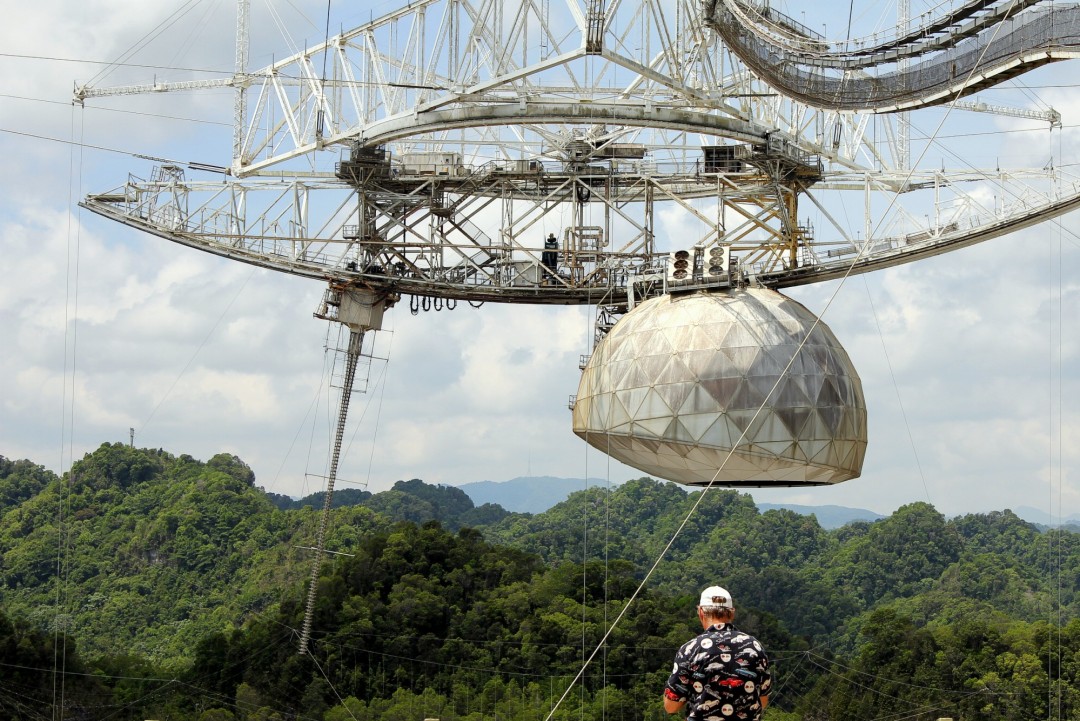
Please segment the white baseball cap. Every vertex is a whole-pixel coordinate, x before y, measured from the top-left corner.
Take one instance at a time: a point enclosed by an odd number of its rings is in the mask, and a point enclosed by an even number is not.
[[[733,602],[730,593],[724,588],[717,586],[710,586],[703,591],[700,598],[699,606],[704,607],[718,607],[733,608]]]

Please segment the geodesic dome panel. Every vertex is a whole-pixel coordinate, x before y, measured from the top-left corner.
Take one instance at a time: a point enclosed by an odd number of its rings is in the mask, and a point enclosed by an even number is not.
[[[652,298],[627,313],[597,346],[582,375],[573,414],[573,431],[591,445],[648,474],[689,485],[705,485],[714,479],[720,485],[779,486],[832,484],[859,476],[866,448],[866,411],[859,376],[833,333],[802,305],[770,289],[747,289]]]

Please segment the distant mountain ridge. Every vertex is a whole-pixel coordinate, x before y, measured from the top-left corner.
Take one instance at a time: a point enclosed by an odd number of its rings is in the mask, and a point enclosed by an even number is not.
[[[537,477],[519,477],[504,481],[486,481],[466,483],[456,486],[468,495],[477,506],[487,503],[498,505],[510,512],[536,514],[543,513],[567,498],[571,493],[607,484],[606,479],[581,479],[541,476]],[[814,515],[823,529],[834,529],[856,521],[875,521],[888,517],[867,509],[833,505],[818,506],[782,503],[755,503],[761,512],[783,508],[802,515]],[[1057,526],[1068,527],[1080,526],[1080,514],[1073,514],[1067,517],[1052,519],[1045,511],[1025,506],[1013,509],[1017,516],[1026,521],[1045,527]]]
[[[542,476],[538,477],[519,477],[502,482],[488,481],[468,483],[456,486],[468,495],[477,506],[487,503],[496,504],[511,512],[536,514],[543,513],[564,500],[573,492],[606,485],[607,481],[603,479],[579,479]],[[870,510],[832,505],[817,506],[757,503],[759,511],[784,508],[803,515],[815,515],[820,525],[827,529],[837,528],[854,521],[874,521],[886,517]]]
[[[538,477],[518,477],[504,482],[492,481],[473,482],[452,487],[466,494],[477,508],[487,505],[498,506],[512,513],[540,514],[567,499],[572,493],[608,485],[606,480],[596,478],[582,479],[542,476]],[[832,530],[856,521],[876,521],[887,517],[869,510],[835,505],[818,506],[793,504],[756,503],[760,512],[777,509],[786,509],[801,515],[814,515],[822,528]],[[300,499],[272,493],[267,494],[280,510],[298,509],[306,505],[321,509],[324,501],[324,492],[318,492]],[[347,489],[334,495],[333,508],[368,504],[372,498],[371,492]],[[1048,526],[1048,517],[1042,512],[1042,520],[1036,520],[1040,513],[1034,509],[1021,509],[1017,514],[1026,520]],[[407,483],[414,486],[419,482],[415,479]],[[400,485],[400,481],[394,490],[401,490]],[[1037,518],[1029,518],[1025,511]]]
[[[594,478],[588,479],[578,479],[542,476],[538,477],[519,477],[505,481],[484,481],[467,483],[456,486],[468,495],[477,506],[487,503],[496,504],[511,512],[536,514],[544,512],[567,498],[571,493],[606,484],[607,480]]]
[[[835,529],[856,521],[876,521],[887,517],[866,509],[845,507],[836,505],[828,505],[816,506],[793,504],[782,504],[756,503],[760,512],[777,509],[785,509],[803,515],[814,515],[822,529]]]
[[[1013,510],[1020,517],[1029,522],[1044,526],[1076,526],[1080,525],[1080,514],[1072,514],[1066,517],[1052,517],[1046,511],[1026,506],[1021,506]]]

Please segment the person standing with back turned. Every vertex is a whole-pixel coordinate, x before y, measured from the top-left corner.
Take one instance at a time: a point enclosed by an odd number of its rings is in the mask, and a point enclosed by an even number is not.
[[[757,639],[738,630],[733,624],[735,611],[730,593],[719,586],[711,586],[702,592],[697,610],[704,632],[685,644],[677,651],[674,667],[664,689],[664,708],[670,715],[689,705],[688,721],[760,721],[767,704],[772,681],[767,654]]]

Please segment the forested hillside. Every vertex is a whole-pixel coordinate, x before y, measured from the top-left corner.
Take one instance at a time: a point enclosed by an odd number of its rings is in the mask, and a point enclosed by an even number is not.
[[[296,654],[316,519],[324,503],[321,495],[296,502],[263,492],[245,463],[227,454],[207,460],[107,444],[74,465],[63,481],[31,462],[0,460],[0,719],[49,719],[60,686],[68,718],[163,719],[381,719],[464,721],[522,721],[545,718],[628,601],[701,492],[642,478],[612,489],[591,488],[538,515],[511,514],[490,503],[477,509],[461,490],[404,480],[385,493],[348,493],[334,511],[327,548],[351,555],[329,557],[321,574],[310,655]],[[1080,537],[1065,530],[1043,532],[1006,511],[947,520],[927,504],[908,505],[887,518],[826,531],[812,518],[780,509],[760,513],[748,494],[709,491],[672,548],[556,713],[556,718],[661,719],[658,697],[675,647],[693,633],[695,594],[706,584],[721,583],[735,593],[739,626],[761,637],[774,657],[779,680],[768,718],[859,719],[885,717],[986,719],[1080,717]]]

